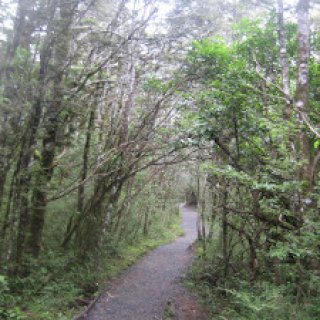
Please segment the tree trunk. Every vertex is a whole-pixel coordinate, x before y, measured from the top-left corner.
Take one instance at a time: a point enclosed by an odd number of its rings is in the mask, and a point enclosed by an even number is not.
[[[3,163],[0,158],[0,211],[2,206],[2,201],[4,194],[4,189],[6,181],[8,169],[7,171],[3,164]]]
[[[56,21],[54,32],[58,39],[55,43],[55,51],[54,61],[55,71],[53,93],[54,100],[48,109],[45,115],[45,128],[44,137],[42,141],[42,148],[40,160],[40,168],[37,174],[37,184],[33,190],[32,203],[32,213],[30,221],[30,232],[28,240],[28,249],[33,256],[37,257],[40,252],[43,229],[47,204],[48,185],[52,178],[54,169],[54,159],[56,147],[56,141],[60,118],[60,114],[63,97],[62,84],[65,71],[65,60],[68,55],[70,39],[70,27],[73,16],[72,2],[64,0],[59,2],[58,6],[60,10],[60,21]]]
[[[19,0],[17,6],[17,12],[14,24],[13,36],[7,47],[3,69],[2,79],[4,86],[4,97],[9,101],[10,107],[5,109],[1,115],[2,119],[2,123],[0,123],[0,209],[2,202],[4,189],[8,172],[10,169],[14,152],[12,146],[17,143],[16,135],[12,134],[13,133],[23,129],[19,128],[20,122],[20,101],[18,101],[15,85],[14,74],[16,71],[13,62],[18,49],[26,49],[29,53],[30,39],[31,35],[36,25],[33,11],[29,9],[32,5],[32,0]]]
[[[229,244],[228,237],[228,226],[227,209],[226,209],[228,193],[227,192],[227,188],[225,184],[222,197],[222,206],[223,204],[222,213],[222,252],[224,263],[224,277],[226,278],[228,277],[229,269],[229,259],[228,246],[229,248],[228,242]]]
[[[256,280],[258,264],[256,249],[254,241],[250,238],[248,238],[249,245],[250,259],[249,265],[250,271],[250,281],[253,282]]]
[[[84,182],[87,177],[88,163],[90,149],[92,130],[94,122],[95,113],[94,110],[92,110],[89,117],[87,131],[85,144],[83,154],[83,161],[81,175],[81,181]],[[84,188],[84,183],[81,183],[78,189],[78,195],[77,210],[80,215],[83,211],[84,197],[85,197],[84,193],[85,187]]]
[[[19,157],[17,162],[15,172],[13,176],[12,195],[12,205],[8,204],[8,216],[11,216],[10,221],[15,221],[13,226],[11,222],[10,230],[11,238],[9,247],[10,255],[9,253],[11,263],[12,262],[18,267],[20,263],[24,249],[27,230],[29,223],[29,196],[31,177],[30,165],[33,155],[37,131],[41,121],[42,109],[41,100],[43,96],[44,89],[41,84],[39,91],[40,91],[39,96],[32,109],[24,137],[20,147]],[[39,79],[43,80],[44,75],[40,67],[40,74]],[[19,272],[16,269],[14,273]],[[17,231],[13,230],[17,227]]]
[[[285,30],[284,19],[284,15],[283,0],[277,0],[277,4],[278,28],[278,34],[280,54],[280,60],[282,72],[282,83],[283,91],[285,95],[285,104],[284,115],[286,120],[290,120],[291,115],[292,111],[292,106],[290,96],[290,88],[289,65],[289,60],[287,52],[287,43]]]
[[[105,235],[108,223],[107,219],[110,214],[110,211],[118,201],[122,187],[122,182],[113,184],[107,186],[104,178],[98,178],[95,185],[95,189],[92,196],[84,210],[84,214],[72,232],[76,232],[75,237],[75,241],[78,255],[81,259],[85,259],[90,255],[96,255],[99,251]]]
[[[299,0],[297,7],[298,29],[297,48],[298,52],[297,67],[297,80],[295,104],[298,114],[300,124],[299,137],[300,146],[302,155],[306,163],[303,167],[302,172],[302,178],[312,184],[312,170],[311,147],[308,137],[302,126],[303,122],[303,115],[307,113],[308,109],[309,91],[309,67],[310,47],[310,43],[309,39],[310,35],[309,16],[309,0]]]

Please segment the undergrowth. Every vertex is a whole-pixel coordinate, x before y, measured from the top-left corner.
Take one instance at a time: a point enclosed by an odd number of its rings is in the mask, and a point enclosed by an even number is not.
[[[249,282],[241,272],[241,270],[237,273],[226,278],[223,277],[221,271],[221,257],[209,250],[209,255],[204,256],[200,244],[197,250],[197,257],[186,281],[186,285],[191,288],[196,290],[211,313],[211,319],[237,320],[311,320],[320,319],[320,305],[317,297],[308,296],[298,301],[289,282],[281,285],[276,285],[269,279],[267,274],[263,274],[254,282]],[[317,279],[318,284],[313,284],[319,286],[319,279]]]
[[[168,303],[167,304],[165,308],[164,313],[163,319],[164,318],[163,320],[175,320],[176,318],[174,308],[172,304]]]
[[[7,278],[0,275],[0,319],[7,319],[20,320],[25,319],[54,320],[58,319],[63,320],[71,319],[98,294],[103,289],[106,282],[118,275],[135,262],[141,256],[158,246],[172,241],[184,233],[180,226],[181,218],[179,214],[173,214],[172,219],[165,224],[155,223],[150,229],[148,235],[138,234],[134,239],[119,241],[111,236],[107,239],[104,247],[105,252],[100,255],[99,260],[90,261],[86,264],[80,263],[73,254],[64,252],[48,251],[36,261],[30,261],[30,268],[31,272],[28,277],[14,279],[9,282]],[[15,288],[14,294],[10,288]]]

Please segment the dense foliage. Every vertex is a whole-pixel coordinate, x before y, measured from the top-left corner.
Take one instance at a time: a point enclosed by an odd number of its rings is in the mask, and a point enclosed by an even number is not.
[[[292,23],[282,26],[277,24],[276,16],[272,15],[269,20],[253,21],[245,19],[235,26],[233,44],[228,44],[220,38],[209,38],[194,42],[188,57],[187,73],[196,88],[186,97],[188,102],[182,114],[181,122],[196,143],[207,147],[201,154],[202,163],[198,173],[201,184],[199,191],[199,205],[205,225],[202,229],[202,245],[199,250],[200,260],[196,263],[193,278],[212,307],[213,313],[228,319],[317,319],[320,314],[318,301],[320,288],[319,263],[320,226],[317,195],[319,188],[318,169],[318,133],[311,123],[319,123],[318,86],[313,85],[320,67],[316,57],[317,35],[312,36],[311,56],[308,60],[310,81],[309,89],[300,87],[308,74],[301,75],[304,53],[299,38],[294,42],[302,27]],[[286,37],[285,41],[288,45],[287,67],[290,90],[287,96],[284,87],[284,77],[278,36],[281,26]],[[308,90],[308,99],[301,101],[301,91]]]

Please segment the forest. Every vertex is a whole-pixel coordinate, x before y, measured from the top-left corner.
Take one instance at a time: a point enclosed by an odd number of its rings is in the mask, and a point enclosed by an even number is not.
[[[246,320],[315,320],[320,318],[320,152],[320,0],[0,0],[0,319],[74,319],[105,291],[105,283],[119,276],[152,250],[180,240],[187,232],[183,226],[182,203],[194,206],[197,213],[195,228],[198,238],[192,246],[193,261],[183,279],[184,286],[194,293],[207,314],[201,319]],[[115,317],[87,319],[152,320],[148,317]],[[167,307],[163,319],[199,319],[178,317]],[[170,264],[178,263],[172,256]]]

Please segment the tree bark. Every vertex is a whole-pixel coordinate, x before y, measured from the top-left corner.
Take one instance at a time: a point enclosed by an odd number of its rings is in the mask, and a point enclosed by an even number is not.
[[[290,119],[292,111],[292,105],[290,97],[290,85],[289,64],[289,60],[287,50],[287,44],[285,28],[284,21],[284,15],[283,0],[277,0],[278,32],[279,46],[280,56],[280,61],[282,72],[282,83],[283,91],[285,94],[285,103],[284,116],[286,120]]]
[[[224,277],[226,278],[228,277],[229,269],[229,262],[228,243],[229,243],[228,238],[228,226],[227,207],[226,209],[228,193],[227,192],[227,187],[225,183],[224,184],[224,188],[222,196],[222,207],[223,205],[222,212],[222,252],[224,263]]]
[[[302,173],[302,178],[312,184],[312,166],[311,151],[312,149],[307,135],[303,128],[303,114],[306,114],[308,110],[309,92],[309,69],[310,47],[310,42],[309,37],[310,37],[309,14],[309,0],[299,0],[297,7],[298,30],[297,41],[298,58],[297,59],[297,80],[295,104],[298,114],[300,124],[299,137],[299,141],[302,155],[306,163],[303,168]]]
[[[68,55],[70,39],[70,26],[72,22],[73,14],[73,1],[61,0],[58,4],[60,15],[60,21],[55,21],[56,24],[54,30],[55,36],[58,37],[54,47],[55,51],[54,62],[55,71],[53,89],[52,95],[54,100],[49,107],[45,115],[45,129],[40,159],[40,167],[37,176],[37,184],[33,190],[32,203],[32,212],[30,222],[30,231],[28,241],[28,251],[35,257],[39,256],[40,251],[47,204],[48,185],[52,178],[54,170],[54,160],[56,148],[56,141],[60,118],[61,107],[63,99],[63,91],[62,87],[63,77],[65,73],[65,60]]]
[[[91,142],[92,130],[94,122],[95,114],[94,110],[91,110],[89,117],[87,129],[86,139],[83,154],[83,161],[81,173],[81,180],[84,182],[87,176],[90,147]],[[78,195],[77,210],[80,215],[83,211],[84,197],[84,192],[85,188],[83,183],[82,182],[79,186],[78,191]]]
[[[7,178],[7,174],[10,169],[14,152],[12,145],[15,145],[17,141],[16,135],[11,134],[14,132],[18,132],[22,128],[19,128],[20,120],[20,116],[18,116],[21,102],[17,100],[16,90],[14,80],[15,67],[13,64],[18,48],[29,50],[31,35],[35,26],[34,18],[30,8],[32,4],[32,0],[19,0],[17,6],[17,13],[14,23],[13,36],[7,47],[3,69],[2,79],[4,87],[4,96],[8,101],[9,106],[1,113],[0,134],[0,209],[2,203],[4,190]]]

